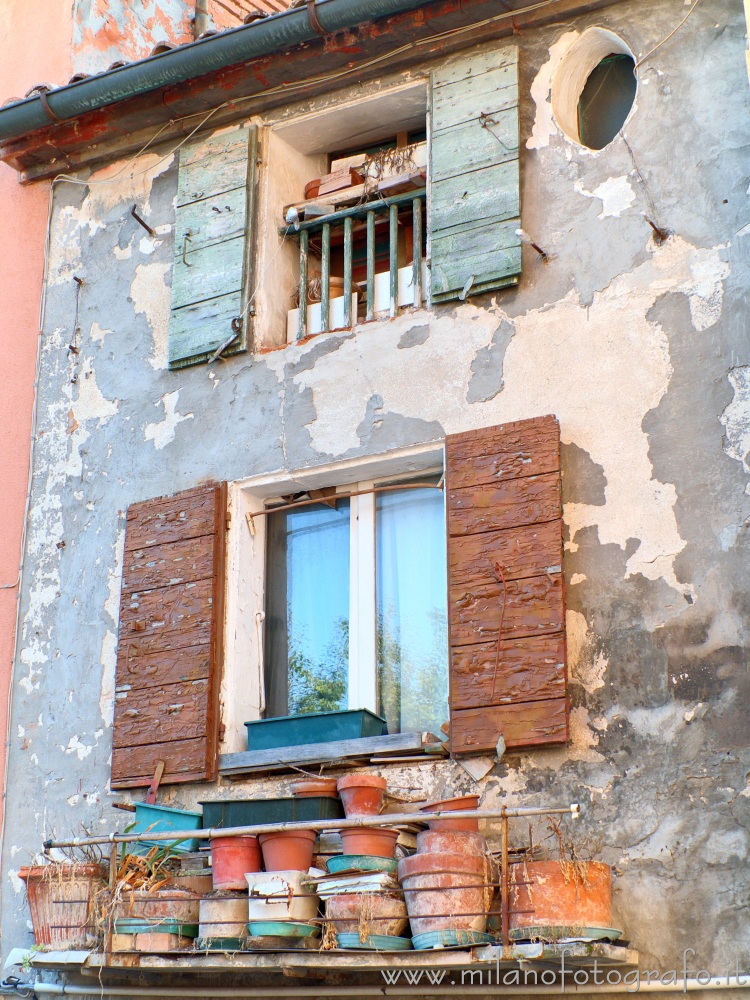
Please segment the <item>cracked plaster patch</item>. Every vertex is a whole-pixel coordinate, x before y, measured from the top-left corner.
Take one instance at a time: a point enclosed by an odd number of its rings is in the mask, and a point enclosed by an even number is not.
[[[152,339],[152,352],[148,359],[152,369],[159,370],[168,368],[168,342],[170,307],[170,293],[165,280],[171,269],[171,263],[153,263],[137,265],[130,289],[130,295],[135,313],[144,315],[149,326]]]
[[[627,176],[609,178],[592,191],[586,190],[580,181],[576,182],[575,189],[578,193],[588,198],[600,199],[602,203],[602,210],[598,216],[599,220],[609,217],[620,217],[622,213],[631,207],[635,200],[635,194]]]
[[[180,389],[163,395],[156,406],[163,405],[165,413],[165,417],[161,422],[157,422],[146,425],[144,432],[145,441],[152,440],[156,450],[161,450],[175,439],[177,426],[181,423],[194,417],[194,413],[182,414],[176,411]]]
[[[750,366],[738,366],[729,371],[727,376],[734,391],[733,399],[724,410],[719,419],[725,430],[723,449],[728,456],[741,464],[745,472],[750,474]],[[750,494],[750,482],[745,490]]]

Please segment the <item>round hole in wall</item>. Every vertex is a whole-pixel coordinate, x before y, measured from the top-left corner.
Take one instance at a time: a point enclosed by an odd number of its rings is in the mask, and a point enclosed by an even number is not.
[[[612,141],[622,128],[632,108],[636,94],[635,58],[625,42],[612,32],[602,28],[594,27],[586,30],[570,48],[563,58],[554,77],[552,88],[552,108],[556,121],[568,137],[590,149],[601,149]]]

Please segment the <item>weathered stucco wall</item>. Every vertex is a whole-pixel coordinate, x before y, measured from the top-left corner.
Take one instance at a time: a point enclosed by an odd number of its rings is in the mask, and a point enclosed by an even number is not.
[[[0,372],[0,425],[2,429],[2,490],[0,494],[0,733],[6,733],[8,694],[11,676],[17,609],[19,567],[28,482],[35,371],[39,329],[39,309],[44,269],[44,251],[49,201],[49,185],[43,183],[32,188],[22,188],[14,171],[4,165],[0,167],[0,202],[3,208],[3,227],[0,239],[0,270],[2,274],[3,302],[0,311],[0,346],[6,362]],[[68,79],[72,22],[70,5],[64,0],[49,0],[43,18],[28,18],[28,5],[21,0],[11,0],[3,5],[3,32],[0,38],[0,103],[23,96],[31,87],[42,82],[55,82]],[[0,751],[0,774],[5,770],[5,739],[3,735]]]
[[[640,56],[654,47],[686,13],[674,0],[632,1],[588,17],[521,36],[523,227],[551,256],[547,265],[529,250],[518,290],[310,340],[309,344],[175,372],[165,369],[176,167],[171,157],[143,156],[131,181],[115,176],[119,165],[97,172],[90,188],[61,186],[56,194],[39,410],[40,421],[11,750],[10,811],[4,846],[3,947],[31,942],[17,869],[45,836],[122,827],[108,788],[118,599],[125,510],[131,502],[192,486],[205,479],[234,480],[436,441],[447,433],[553,412],[562,428],[573,739],[566,749],[507,756],[482,783],[483,801],[530,805],[581,802],[585,811],[575,836],[618,870],[615,910],[646,967],[672,969],[684,947],[696,948],[695,965],[719,974],[730,964],[750,968],[747,898],[750,804],[747,654],[750,623],[747,564],[750,503],[750,351],[747,302],[750,266],[747,201],[750,131],[741,4],[704,0],[672,41],[660,47],[640,68],[636,105],[621,137],[596,154],[564,138],[550,114],[549,87],[558,61],[589,23],[610,26]],[[475,787],[459,764],[447,762],[427,768],[389,770],[391,784],[437,794]],[[206,795],[206,787],[165,791],[165,801],[189,805]],[[74,275],[81,277],[78,354],[70,350],[77,305]],[[158,235],[151,239],[129,214],[133,202]],[[645,215],[671,234],[655,243]],[[286,786],[270,779],[252,784],[258,792]],[[248,787],[232,785],[221,794],[242,794]]]
[[[130,0],[74,0],[73,63],[75,72],[90,74],[103,72],[116,62],[126,62],[148,57],[155,46],[164,43],[176,46],[193,40],[192,18],[194,14],[194,0],[140,0],[136,4]]]

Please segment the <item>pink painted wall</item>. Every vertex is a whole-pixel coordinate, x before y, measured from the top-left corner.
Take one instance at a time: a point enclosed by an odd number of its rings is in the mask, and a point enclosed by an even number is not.
[[[0,369],[0,567],[0,595],[0,777],[4,774],[9,685],[11,676],[18,587],[12,586],[18,578],[26,500],[41,287],[50,184],[42,183],[23,188],[18,184],[16,172],[0,163],[0,201],[4,220],[0,232],[0,285],[3,297],[0,312],[0,356],[5,360]],[[42,17],[39,8],[25,0],[3,0],[3,31],[0,35],[0,104],[13,97],[22,97],[33,85],[43,82],[54,86],[66,83],[71,74],[72,0],[45,0]]]

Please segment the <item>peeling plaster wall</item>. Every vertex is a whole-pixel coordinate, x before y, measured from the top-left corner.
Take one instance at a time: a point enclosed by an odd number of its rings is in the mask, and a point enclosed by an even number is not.
[[[748,549],[750,545],[750,349],[747,326],[750,253],[746,231],[749,133],[742,7],[704,0],[672,42],[664,45],[641,66],[636,104],[621,137],[596,154],[563,137],[551,113],[549,90],[556,65],[587,25],[600,24],[618,33],[638,56],[649,51],[685,13],[675,0],[627,1],[590,16],[520,36],[523,228],[550,254],[547,265],[529,250],[519,289],[314,339],[302,345],[174,372],[165,367],[176,165],[155,155],[141,158],[132,181],[117,176],[117,163],[91,179],[113,183],[57,189],[40,395],[40,424],[17,680],[2,906],[3,949],[30,941],[16,870],[46,835],[122,827],[108,788],[117,607],[125,511],[131,502],[186,488],[208,478],[230,481],[380,454],[441,440],[444,434],[550,412],[560,419],[563,443],[572,739],[568,748],[506,756],[480,783],[484,804],[583,804],[576,840],[616,867],[615,917],[642,956],[642,967],[671,969],[685,947],[696,948],[696,969],[750,968],[748,921],[750,788]],[[393,767],[387,774],[392,785],[435,796],[472,790],[477,784],[457,762],[441,762],[426,768]],[[220,795],[267,794],[289,788],[285,778],[222,786]],[[207,795],[205,787],[165,789],[164,802],[190,806]],[[75,313],[74,273],[81,278],[78,355],[69,351]],[[133,201],[158,235],[150,240],[129,213]],[[656,244],[646,214],[671,234]]]
[[[156,45],[166,43],[173,46],[192,41],[193,0],[88,0],[74,0],[73,58],[74,71],[91,75],[105,71],[115,62],[136,60],[149,56]]]

